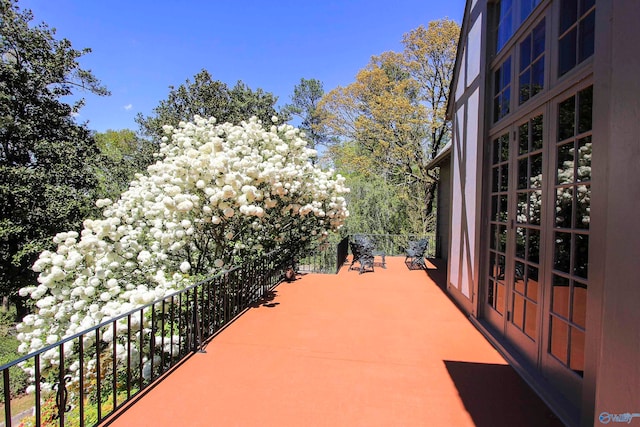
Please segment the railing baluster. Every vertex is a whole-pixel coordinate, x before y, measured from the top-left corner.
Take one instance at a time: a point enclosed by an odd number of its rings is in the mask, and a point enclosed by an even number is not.
[[[131,396],[131,352],[132,348],[131,341],[131,314],[128,314],[127,317],[127,359],[126,367],[127,371],[127,378],[126,382],[127,394],[127,401]]]
[[[35,387],[35,402],[36,400],[35,409],[36,423],[36,427],[41,427],[41,389],[40,360],[40,354],[37,354],[34,359]]]
[[[79,348],[78,352],[79,364],[79,417],[80,427],[84,426],[84,377],[84,337],[82,334],[79,338],[78,343]]]
[[[139,382],[139,390],[143,390],[144,365],[143,367],[144,341],[144,308],[140,308],[140,317],[139,332],[140,336],[139,343],[139,352],[138,350],[139,356],[138,372]]]
[[[117,409],[117,321],[114,321],[112,329],[113,333],[112,344],[112,382],[113,410]]]
[[[101,383],[100,360],[100,327],[97,327],[95,330],[96,339],[95,337],[96,355],[96,395],[97,415],[98,421],[102,421],[101,402],[101,398],[100,400],[101,392]]]
[[[5,368],[3,371],[3,383],[4,381],[3,388],[4,396],[5,402],[4,400],[5,412],[5,425],[11,427],[11,398],[10,381],[10,377],[9,368]]]

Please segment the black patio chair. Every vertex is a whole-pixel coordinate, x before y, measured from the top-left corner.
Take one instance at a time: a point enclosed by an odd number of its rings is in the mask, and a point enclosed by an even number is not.
[[[359,273],[361,274],[367,271],[374,272],[374,258],[373,251],[374,249],[373,244],[366,239],[358,236],[355,236],[353,241],[350,241],[349,243],[353,257],[352,261],[349,267],[349,270],[358,268],[354,265],[357,261],[359,264]]]
[[[405,263],[410,270],[419,269],[427,269],[426,265],[425,256],[428,246],[428,239],[421,239],[417,241],[411,241],[408,243],[408,247],[405,252],[406,254]]]

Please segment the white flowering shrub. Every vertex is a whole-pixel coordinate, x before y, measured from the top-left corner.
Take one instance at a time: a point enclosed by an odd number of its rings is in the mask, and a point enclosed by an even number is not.
[[[55,235],[56,252],[44,251],[32,268],[39,273],[37,285],[22,288],[19,293],[32,299],[37,309],[18,325],[19,350],[24,353],[34,351],[169,294],[229,266],[279,247],[300,247],[300,242],[321,239],[341,227],[348,213],[343,195],[348,191],[341,176],[318,168],[309,161],[317,153],[308,148],[299,130],[289,125],[272,125],[268,131],[255,117],[240,125],[216,124],[214,119],[196,117],[192,123],[182,123],[176,128],[165,126],[166,136],[161,144],[158,161],[149,167],[146,175],[139,174],[117,201],[97,200],[97,206],[103,208],[104,219],[86,219],[82,233],[72,231]],[[58,351],[49,351],[42,358],[42,371],[58,364]],[[133,331],[148,331],[149,326],[136,320],[131,326]],[[112,342],[113,333],[108,331],[101,338],[108,346]],[[70,358],[75,350],[70,342],[65,351],[65,359]],[[127,357],[123,346],[118,344],[117,357]],[[126,333],[126,323],[118,323],[117,333]],[[86,335],[87,348],[96,339]],[[78,370],[78,363],[69,363],[71,370]],[[172,337],[164,342],[174,343],[176,337]]]

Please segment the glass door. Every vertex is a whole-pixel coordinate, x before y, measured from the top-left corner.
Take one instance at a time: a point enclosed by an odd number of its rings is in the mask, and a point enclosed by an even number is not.
[[[541,275],[540,251],[543,196],[543,151],[544,145],[543,114],[534,116],[517,126],[516,139],[513,144],[512,155],[514,167],[514,180],[510,194],[511,202],[514,207],[509,229],[513,237],[513,243],[508,252],[507,261],[512,273],[508,283],[506,330],[506,334],[535,365],[537,361],[538,351],[541,292],[539,282]]]
[[[491,177],[491,186],[488,193],[491,209],[489,220],[488,269],[484,313],[484,317],[500,335],[504,336],[536,365],[539,351],[541,288],[538,281],[541,276],[540,253],[543,193],[543,157],[544,149],[543,114],[538,114],[501,134],[492,140],[490,169]]]

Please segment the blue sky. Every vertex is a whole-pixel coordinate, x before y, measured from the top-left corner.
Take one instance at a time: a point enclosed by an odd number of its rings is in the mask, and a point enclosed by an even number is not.
[[[35,16],[34,23],[44,22],[57,30],[57,36],[68,38],[76,49],[89,47],[93,52],[81,58],[82,66],[92,71],[113,94],[107,98],[84,94],[87,103],[80,113],[79,121],[88,123],[89,128],[100,132],[110,129],[138,129],[134,119],[138,112],[148,116],[156,105],[167,97],[170,85],[179,86],[203,69],[230,86],[241,80],[253,89],[261,88],[278,96],[279,107],[289,102],[294,86],[303,78],[314,78],[323,82],[325,91],[352,83],[357,72],[367,64],[371,56],[390,50],[402,51],[401,39],[403,34],[430,21],[446,17],[461,23],[465,0],[397,0],[393,1],[363,0],[324,1],[192,0],[173,1],[121,0],[102,1],[84,0],[19,0],[19,8],[32,10]]]

